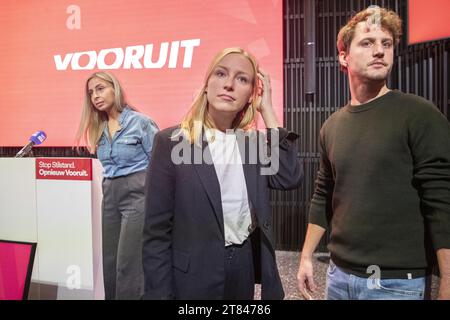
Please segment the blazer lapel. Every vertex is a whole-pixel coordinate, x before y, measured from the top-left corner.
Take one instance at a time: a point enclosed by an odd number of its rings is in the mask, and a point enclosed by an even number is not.
[[[244,139],[238,139],[238,145],[243,165],[243,169],[246,183],[247,190],[250,209],[253,210],[255,207],[257,196],[256,197],[258,167],[257,163],[258,161],[257,157],[257,153],[256,135],[251,134],[250,137],[246,135]],[[254,149],[251,150],[251,153],[256,152],[256,156],[255,154],[250,154],[250,143]]]
[[[206,141],[203,141],[202,149],[194,143],[193,146],[193,154],[197,153],[202,155],[201,161],[198,165],[194,162],[194,167],[198,175],[210,201],[219,224],[220,230],[224,237],[224,226],[222,205],[220,189],[220,185],[216,174],[214,165],[212,163],[212,158]],[[208,162],[206,164],[204,156]]]

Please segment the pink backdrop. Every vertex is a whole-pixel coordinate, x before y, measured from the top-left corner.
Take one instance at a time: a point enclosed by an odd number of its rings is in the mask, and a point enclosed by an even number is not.
[[[450,37],[450,0],[409,0],[408,4],[409,28],[408,40],[409,44],[413,44],[428,41]]]
[[[2,90],[0,106],[0,146],[17,146],[25,144],[31,134],[38,130],[46,131],[48,137],[42,146],[69,146],[73,144],[81,113],[84,80],[100,67],[99,60],[107,65],[121,64],[116,69],[108,70],[117,76],[124,87],[131,104],[154,119],[161,128],[176,124],[186,112],[196,91],[200,88],[207,66],[217,52],[226,47],[241,46],[252,52],[259,60],[261,66],[271,74],[274,105],[281,122],[283,101],[282,20],[282,0],[231,0],[227,1],[177,0],[144,1],[140,0],[115,0],[105,1],[83,0],[74,1],[58,0],[23,1],[7,0],[2,2],[0,14],[0,44],[1,60],[0,86]],[[145,68],[139,49],[149,48],[148,44],[153,44],[152,68]],[[161,60],[160,66],[156,64],[162,44],[167,43],[167,61]],[[121,63],[120,52],[127,56],[127,51],[136,58],[127,64]],[[79,67],[90,67],[94,63],[91,70],[73,70]],[[168,66],[172,54],[172,67]],[[177,42],[179,47],[178,54],[175,49]],[[114,48],[112,51],[100,51]]]

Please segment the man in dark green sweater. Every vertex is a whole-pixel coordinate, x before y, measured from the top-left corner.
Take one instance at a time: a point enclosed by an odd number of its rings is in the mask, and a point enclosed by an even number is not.
[[[337,43],[341,67],[348,74],[351,96],[349,104],[334,113],[323,125],[320,135],[321,160],[314,194],[311,202],[309,223],[297,277],[301,293],[306,297],[316,288],[313,277],[312,254],[327,228],[331,230],[329,247],[331,259],[327,274],[327,299],[424,299],[425,279],[427,279],[435,252],[441,273],[439,299],[450,299],[450,126],[448,121],[433,104],[420,97],[388,89],[385,83],[393,64],[394,48],[401,34],[401,21],[396,13],[377,7],[370,7],[354,16],[339,32]]]

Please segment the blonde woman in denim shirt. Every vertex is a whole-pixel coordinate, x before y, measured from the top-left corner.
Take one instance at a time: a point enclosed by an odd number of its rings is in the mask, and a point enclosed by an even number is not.
[[[154,135],[158,130],[157,125],[145,115],[138,112],[126,103],[123,91],[117,79],[111,74],[104,72],[98,72],[91,75],[87,80],[85,86],[85,98],[82,116],[77,136],[78,145],[83,140],[91,154],[96,154],[103,167],[102,233],[103,273],[106,300],[115,299],[139,299],[143,293],[142,246],[142,233],[144,221],[144,196],[145,174],[146,169],[149,164]]]

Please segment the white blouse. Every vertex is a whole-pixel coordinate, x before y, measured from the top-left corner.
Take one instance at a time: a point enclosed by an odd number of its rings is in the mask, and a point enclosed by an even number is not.
[[[239,147],[234,133],[225,133],[219,130],[206,130],[206,135],[209,141],[208,145],[212,158],[220,186],[222,206],[224,220],[225,246],[242,243],[249,237],[249,227],[251,224],[251,215],[249,206],[247,189]]]

